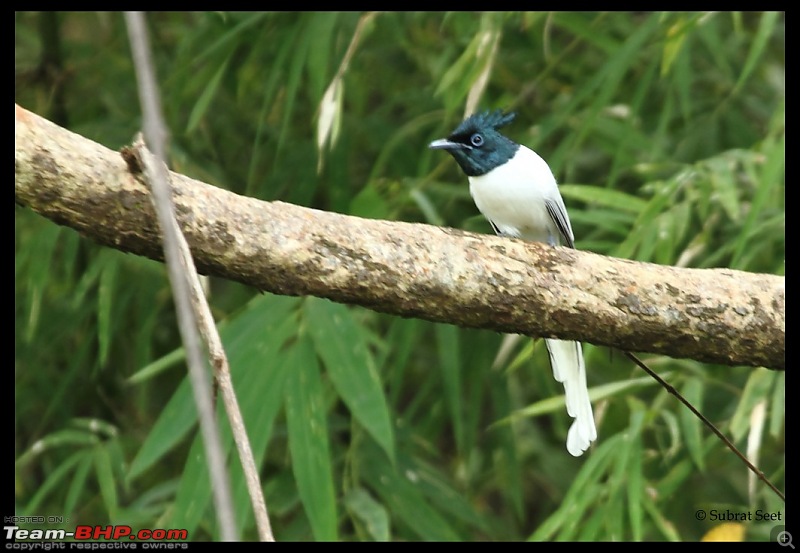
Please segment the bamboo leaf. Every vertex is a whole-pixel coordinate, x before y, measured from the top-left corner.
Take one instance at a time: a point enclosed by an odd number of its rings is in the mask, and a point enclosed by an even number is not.
[[[463,453],[465,444],[462,405],[461,399],[464,393],[461,382],[461,363],[459,355],[459,338],[458,329],[451,325],[435,325],[437,343],[439,368],[442,372],[445,396],[450,413],[450,422],[453,426],[459,451]]]
[[[231,58],[227,58],[220,66],[212,78],[208,81],[194,106],[191,111],[185,132],[188,134],[193,132],[207,112],[218,89],[222,78],[227,70],[228,63]]]
[[[21,511],[26,514],[32,514],[38,512],[47,498],[77,465],[80,471],[81,463],[88,459],[90,468],[93,460],[93,456],[90,450],[83,450],[74,453],[59,464],[46,478],[35,492],[28,503]]]
[[[308,338],[302,336],[287,354],[286,362],[290,373],[286,388],[286,404],[289,444],[292,460],[292,467],[301,500],[310,521],[315,539],[319,541],[334,541],[338,540],[336,505],[323,385],[313,346]]]
[[[701,422],[692,412],[687,409],[680,409],[679,414],[685,444],[693,461],[701,472],[705,471],[705,462],[701,434]],[[701,412],[703,412],[703,392],[704,388],[702,380],[696,377],[688,378],[681,392],[685,399]]]
[[[741,73],[735,87],[734,92],[738,92],[750,76],[764,52],[770,37],[773,33],[779,16],[779,12],[766,12],[761,15],[757,32],[753,40]]]
[[[389,515],[386,509],[382,504],[375,500],[369,492],[361,487],[349,491],[345,497],[345,504],[364,525],[370,535],[375,541],[386,542],[390,541],[389,520]]]
[[[730,425],[731,431],[734,441],[738,441],[746,435],[749,429],[750,421],[750,415],[755,407],[755,405],[768,396],[770,388],[772,387],[776,372],[765,369],[755,369],[751,374],[746,384],[740,400],[730,421]]]
[[[291,365],[286,362],[283,347],[290,338],[297,334],[297,320],[290,314],[298,305],[298,299],[274,296],[264,296],[251,303],[246,310],[224,327],[221,332],[229,358],[231,373],[245,425],[257,464],[261,460],[272,435],[274,421],[284,402],[284,392]],[[194,437],[178,487],[169,526],[185,528],[191,536],[200,522],[211,498],[211,492],[202,440],[199,433]],[[252,517],[249,500],[237,458],[233,456],[235,469],[231,475],[231,486],[240,505],[249,506],[237,520],[241,529]],[[233,448],[233,441],[228,425],[221,425],[222,444],[227,455]],[[164,455],[163,447],[158,453]]]
[[[649,376],[615,382],[590,388],[589,395],[592,402],[596,402],[606,398],[613,397],[636,389],[640,387],[656,385],[658,383]],[[559,412],[563,410],[565,400],[563,394],[536,402],[524,408],[516,410],[512,415],[494,423],[495,425],[507,423],[518,418],[530,417],[534,417],[555,412]],[[666,373],[661,376],[666,379],[669,378],[670,373]]]
[[[559,189],[565,200],[569,199],[583,202],[597,206],[612,207],[618,210],[637,214],[643,211],[647,205],[647,201],[627,193],[602,187],[583,184],[560,184]]]
[[[65,506],[65,513],[69,513],[73,512],[81,497],[87,491],[86,486],[89,473],[93,465],[93,459],[92,455],[84,451],[81,455],[71,481],[64,504]]]
[[[374,365],[374,361],[367,348],[365,336],[347,307],[328,301],[309,297],[304,304],[305,313],[309,330],[315,349],[319,354],[336,389],[355,418],[385,451],[390,460],[394,460],[395,450],[394,439],[388,405],[383,391],[381,382]]]
[[[272,296],[263,296],[252,301],[247,309],[221,327],[220,332],[229,360],[232,373],[235,380],[242,364],[254,364],[258,367],[264,369],[258,377],[260,383],[249,382],[249,389],[273,385],[271,378],[278,362],[277,352],[295,325],[289,316],[289,311],[297,305],[297,299]],[[184,379],[168,402],[132,462],[127,477],[129,481],[137,478],[181,442],[196,423],[196,410],[188,379]],[[280,388],[280,377],[275,375],[274,387]],[[256,404],[263,406],[264,402],[257,398]],[[242,405],[245,418],[247,413]],[[267,428],[262,424],[259,428]]]
[[[119,508],[118,497],[111,459],[108,449],[99,444],[94,451],[95,470],[98,482],[105,507],[111,521],[115,520]]]
[[[419,538],[429,541],[459,541],[461,538],[439,511],[433,508],[423,495],[419,485],[419,476],[413,464],[406,459],[398,459],[396,467],[384,462],[377,451],[366,446],[364,452],[362,469],[365,480],[396,516]]]
[[[785,372],[781,372],[775,380],[775,385],[773,389],[773,393],[772,400],[769,405],[770,407],[770,421],[769,432],[772,437],[778,439],[785,425]]]

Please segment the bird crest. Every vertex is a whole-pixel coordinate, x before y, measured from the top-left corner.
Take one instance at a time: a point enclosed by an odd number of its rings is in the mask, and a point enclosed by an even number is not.
[[[484,130],[491,128],[496,130],[512,122],[516,116],[516,112],[508,112],[504,114],[502,110],[498,109],[494,111],[486,111],[474,113],[462,122],[455,130],[452,134],[457,135],[470,134],[479,130]]]

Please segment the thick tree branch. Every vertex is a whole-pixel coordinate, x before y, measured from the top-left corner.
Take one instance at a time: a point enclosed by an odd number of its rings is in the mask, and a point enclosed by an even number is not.
[[[280,294],[320,296],[389,313],[499,331],[573,339],[635,351],[651,352],[715,363],[785,368],[785,277],[723,269],[685,269],[617,259],[586,252],[420,224],[363,219],[276,202],[265,202],[246,197],[173,173],[174,199],[179,220],[200,271]],[[155,259],[162,257],[158,227],[147,189],[120,154],[59,127],[15,105],[15,201],[102,244]]]

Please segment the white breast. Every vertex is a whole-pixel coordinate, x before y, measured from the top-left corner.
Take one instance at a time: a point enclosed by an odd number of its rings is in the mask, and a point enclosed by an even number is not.
[[[503,165],[482,176],[469,177],[470,192],[479,210],[488,219],[504,234],[547,243],[549,236],[559,237],[559,234],[545,207],[545,199],[557,200],[563,206],[556,181],[547,163],[537,154],[525,146],[521,146],[513,158]]]

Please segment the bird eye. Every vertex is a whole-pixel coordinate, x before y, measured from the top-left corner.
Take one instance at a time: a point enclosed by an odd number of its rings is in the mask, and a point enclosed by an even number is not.
[[[484,139],[481,134],[476,133],[471,136],[470,141],[473,147],[479,147],[483,145],[484,141]]]

